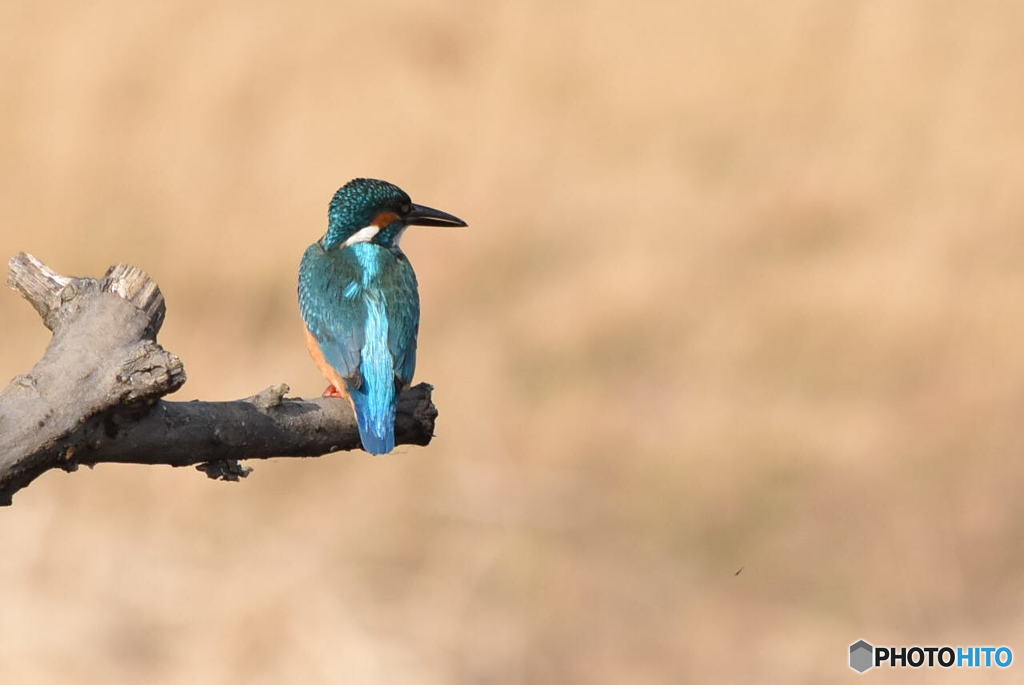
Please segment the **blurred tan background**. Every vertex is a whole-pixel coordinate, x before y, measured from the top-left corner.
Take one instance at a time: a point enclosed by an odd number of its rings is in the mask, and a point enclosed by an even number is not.
[[[845,666],[849,643],[1009,645],[1024,659],[1024,436],[1024,7],[1010,2],[539,2],[223,2],[5,3],[0,21],[0,257],[27,249],[66,274],[100,275],[111,262],[133,262],[155,275],[169,302],[161,342],[184,359],[190,380],[175,398],[233,399],[283,381],[297,394],[317,395],[325,385],[306,354],[293,290],[300,253],[324,231],[327,200],[351,176],[382,177],[471,222],[470,231],[412,230],[403,243],[419,274],[424,308],[417,379],[433,382],[441,415],[434,444],[375,459],[362,454],[261,463],[243,484],[214,483],[193,470],[110,466],[44,476],[0,513],[0,684],[542,683],[829,682],[860,678]],[[33,365],[49,338],[31,308],[10,291],[0,295],[2,382]],[[983,682],[1019,678],[1020,664],[1006,673],[918,672],[916,682]]]

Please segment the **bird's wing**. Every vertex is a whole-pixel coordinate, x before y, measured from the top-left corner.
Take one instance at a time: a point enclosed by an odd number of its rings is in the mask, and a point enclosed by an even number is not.
[[[388,338],[388,346],[394,361],[396,383],[399,388],[407,386],[412,381],[415,369],[417,340],[419,323],[419,301],[416,276],[405,255],[398,252],[395,263],[382,273],[385,298],[389,321]]]
[[[348,257],[345,250],[325,252],[318,242],[308,248],[302,259],[299,278],[299,299],[301,315],[308,329],[317,342],[326,361],[355,388],[361,387],[360,358],[364,343],[366,314],[364,301],[361,296],[361,281],[358,263]]]

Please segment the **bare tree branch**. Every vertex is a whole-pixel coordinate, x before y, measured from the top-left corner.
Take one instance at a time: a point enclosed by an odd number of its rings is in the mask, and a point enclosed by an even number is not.
[[[286,399],[287,385],[273,386],[250,398],[232,402],[169,402],[158,399],[182,386],[186,376],[181,360],[155,343],[166,310],[163,297],[155,283],[143,272],[127,265],[112,266],[102,280],[61,277],[31,255],[20,253],[11,259],[9,284],[30,302],[54,335],[43,357],[28,374],[16,377],[0,394],[0,505],[9,504],[14,493],[51,468],[75,469],[78,465],[108,462],[148,464],[196,465],[211,477],[235,481],[249,472],[237,460],[283,456],[313,456],[361,447],[356,421],[347,402],[334,398]],[[437,411],[431,401],[431,385],[421,384],[402,393],[396,424],[396,443],[426,445],[431,441]]]

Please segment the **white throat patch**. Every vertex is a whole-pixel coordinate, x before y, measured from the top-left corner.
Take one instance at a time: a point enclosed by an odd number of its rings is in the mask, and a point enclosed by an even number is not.
[[[376,225],[372,224],[360,229],[352,235],[344,242],[343,246],[347,247],[357,243],[370,241],[380,232],[380,227]]]

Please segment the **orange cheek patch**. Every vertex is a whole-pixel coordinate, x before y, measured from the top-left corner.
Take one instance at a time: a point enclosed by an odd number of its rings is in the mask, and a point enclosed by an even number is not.
[[[381,229],[383,229],[400,218],[398,214],[389,211],[385,211],[378,214],[373,221],[372,224],[377,226]]]

